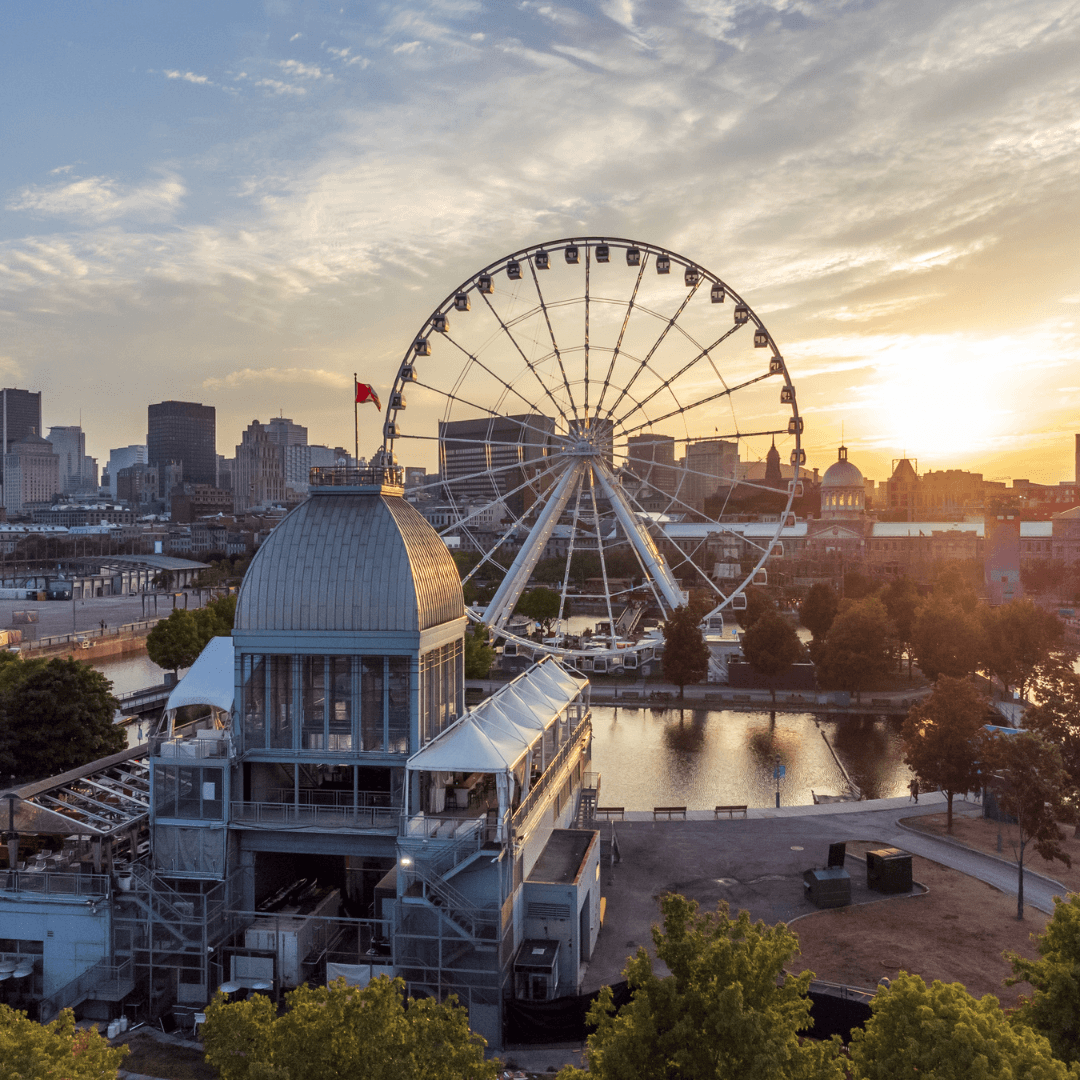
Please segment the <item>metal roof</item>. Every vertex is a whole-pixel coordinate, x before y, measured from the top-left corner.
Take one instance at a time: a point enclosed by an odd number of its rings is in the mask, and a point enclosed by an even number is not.
[[[152,554],[145,554],[132,556],[114,555],[110,554],[100,561],[107,565],[118,564],[129,564],[135,566],[143,566],[158,570],[191,570],[208,568],[210,564],[171,556]]]
[[[898,538],[923,536],[928,537],[937,532],[973,533],[981,539],[984,535],[984,522],[966,521],[962,522],[873,522],[871,537],[876,538]],[[1020,537],[1025,538],[1050,538],[1052,534],[1052,521],[1020,521]]]
[[[441,538],[410,503],[400,496],[314,488],[311,497],[291,512],[273,531],[253,558],[240,590],[235,622],[238,631],[288,631],[373,632],[420,631],[464,617],[462,590],[456,565]]]

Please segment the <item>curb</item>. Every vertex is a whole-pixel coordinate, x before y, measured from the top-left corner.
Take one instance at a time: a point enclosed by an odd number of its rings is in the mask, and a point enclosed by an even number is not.
[[[1012,869],[1018,869],[1018,864],[1014,861],[1007,860],[996,855],[978,850],[952,838],[940,837],[908,826],[897,820],[896,827],[917,836],[923,837],[933,841],[944,843],[956,849],[981,857],[988,858]],[[1061,890],[1063,895],[1067,895],[1071,891],[1062,883],[1046,875],[1025,866],[1024,873],[1040,879],[1047,884]]]

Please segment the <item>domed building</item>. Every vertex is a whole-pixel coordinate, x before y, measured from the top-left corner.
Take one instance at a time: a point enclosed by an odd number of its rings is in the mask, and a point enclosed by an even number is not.
[[[846,446],[840,446],[837,460],[827,469],[821,481],[821,520],[851,520],[862,516],[865,511],[865,491],[864,480],[860,470],[848,459]]]

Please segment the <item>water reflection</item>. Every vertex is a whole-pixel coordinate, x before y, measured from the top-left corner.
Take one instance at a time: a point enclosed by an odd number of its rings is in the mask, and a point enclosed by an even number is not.
[[[740,712],[702,709],[633,710],[598,707],[594,709],[593,767],[602,774],[601,803],[646,811],[657,805],[687,805],[690,810],[711,810],[716,804],[774,805],[776,785],[773,771],[778,754],[787,774],[780,784],[782,805],[812,803],[811,789],[819,794],[846,794],[850,789],[837,757],[867,799],[905,794],[910,774],[903,762],[899,717],[816,717],[811,713]]]

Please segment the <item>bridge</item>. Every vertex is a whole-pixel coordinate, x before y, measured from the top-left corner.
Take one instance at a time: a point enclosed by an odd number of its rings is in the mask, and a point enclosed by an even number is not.
[[[161,684],[122,694],[116,695],[119,705],[119,713],[125,716],[137,715],[142,716],[148,715],[164,709],[168,696],[176,684]]]

